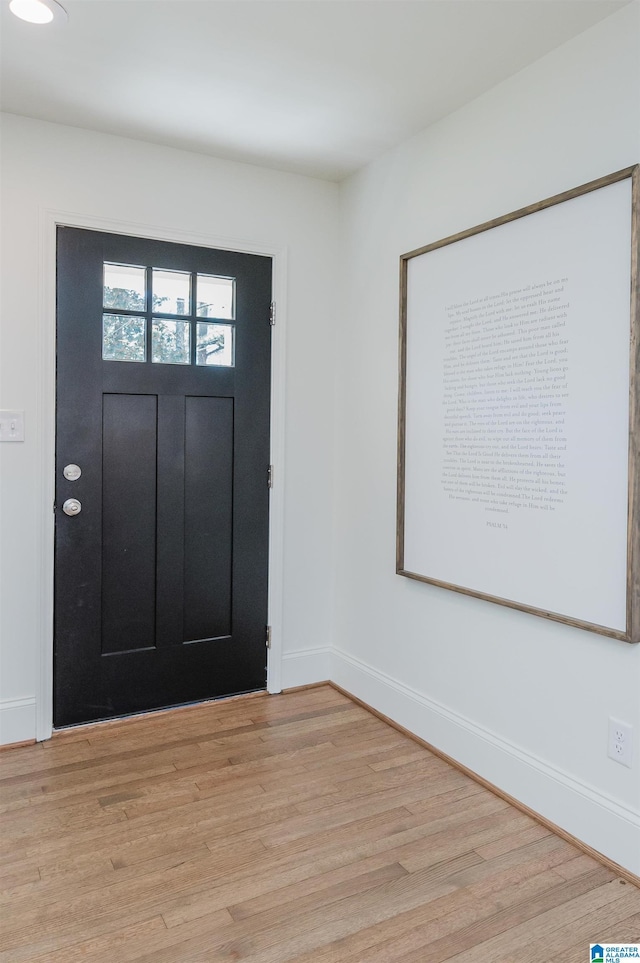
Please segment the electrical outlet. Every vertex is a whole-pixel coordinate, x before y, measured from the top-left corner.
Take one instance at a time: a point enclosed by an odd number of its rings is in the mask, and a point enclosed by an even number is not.
[[[632,726],[620,720],[610,717],[609,722],[608,751],[608,756],[615,761],[629,767],[632,767]]]

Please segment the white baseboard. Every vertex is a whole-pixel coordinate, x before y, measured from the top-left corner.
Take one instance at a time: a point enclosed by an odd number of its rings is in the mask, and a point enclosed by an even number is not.
[[[485,779],[501,790],[597,851],[635,874],[640,876],[640,814],[504,739],[398,681],[334,647],[331,651],[328,678],[348,692]]]
[[[286,654],[282,655],[281,672],[281,681],[282,689],[285,689],[327,681],[329,677],[330,659],[330,647],[319,647]]]
[[[0,702],[0,745],[6,745],[35,739],[36,733],[36,698],[23,698],[25,699],[5,700]]]

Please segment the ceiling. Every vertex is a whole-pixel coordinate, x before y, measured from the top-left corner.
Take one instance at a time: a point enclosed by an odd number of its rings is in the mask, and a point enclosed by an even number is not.
[[[456,109],[625,5],[630,0],[61,0],[70,17],[65,25],[34,26],[15,19],[2,0],[2,109],[9,112],[338,181],[399,142]]]

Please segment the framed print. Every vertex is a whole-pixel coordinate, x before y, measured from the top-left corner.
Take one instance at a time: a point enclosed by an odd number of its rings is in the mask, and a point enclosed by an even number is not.
[[[638,165],[410,252],[401,256],[397,573],[629,642],[640,641],[639,432]]]

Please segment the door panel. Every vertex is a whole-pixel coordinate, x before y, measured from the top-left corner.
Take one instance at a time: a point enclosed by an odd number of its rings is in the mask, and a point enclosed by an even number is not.
[[[55,674],[54,724],[58,726],[262,688],[266,681],[265,623],[267,618],[268,502],[271,260],[267,258],[60,227],[58,237],[58,352],[57,385]],[[81,514],[69,518],[60,507],[72,496],[83,502]],[[76,482],[64,479],[63,468],[73,462],[83,470]],[[109,286],[102,290],[105,263]]]
[[[103,400],[102,497],[102,654],[125,652],[133,648],[148,648],[156,645],[155,581],[156,557],[156,471],[157,397],[152,395],[104,394]]]
[[[232,557],[233,398],[187,397],[185,413],[185,454],[184,533],[185,559],[184,584],[185,640],[230,637],[232,629],[231,609],[232,583],[231,561]],[[218,547],[215,553],[210,550],[213,539]],[[203,503],[209,507],[206,511],[201,510]]]

